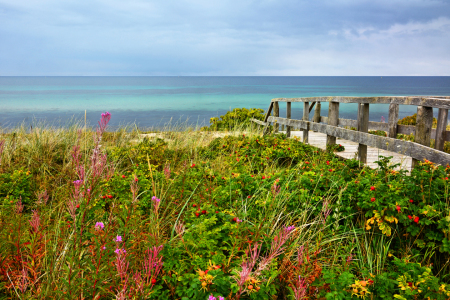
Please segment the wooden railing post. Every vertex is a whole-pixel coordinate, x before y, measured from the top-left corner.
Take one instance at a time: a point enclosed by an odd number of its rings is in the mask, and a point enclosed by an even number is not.
[[[304,102],[303,115],[303,121],[309,121],[309,102]],[[308,123],[307,129],[303,129],[303,143],[308,143],[309,135],[309,125]]]
[[[274,116],[275,117],[279,117],[279,104],[278,102],[274,102],[273,112]],[[274,125],[274,133],[278,133],[279,131],[279,124],[275,122]]]
[[[358,119],[357,117],[358,125],[358,131],[367,133],[368,132],[369,124],[369,104],[358,104]],[[358,159],[359,159],[361,163],[367,163],[367,145],[361,144],[359,144],[358,149]]]
[[[435,144],[435,149],[438,150],[443,151],[444,149],[444,145],[446,138],[446,128],[448,120],[448,109],[439,108],[436,131]]]
[[[321,104],[320,102],[316,102],[315,110],[314,111],[313,122],[320,123],[320,118]]]
[[[328,119],[328,125],[337,126],[338,126],[339,118],[339,102],[329,102]],[[336,137],[329,135],[327,135],[327,146],[336,144]]]
[[[416,125],[415,136],[415,142],[422,145],[429,147],[430,146],[433,117],[433,107],[418,106],[417,111]],[[418,164],[419,160],[412,158],[412,169]]]
[[[286,105],[287,110],[286,111],[286,118],[289,119],[291,118],[291,102],[287,102]],[[289,137],[290,137],[291,133],[291,126],[286,126],[286,136]]]
[[[321,103],[319,102],[317,102],[315,108],[313,119],[313,122],[320,123],[320,117],[321,107]]]
[[[400,105],[391,103],[389,107],[389,113],[388,120],[389,128],[388,137],[392,138],[396,138],[397,134],[398,126],[398,124],[399,106]]]

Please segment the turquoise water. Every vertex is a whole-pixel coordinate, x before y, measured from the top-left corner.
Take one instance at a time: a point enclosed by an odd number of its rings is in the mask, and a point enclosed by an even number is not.
[[[0,125],[12,127],[23,122],[27,124],[43,120],[51,123],[58,122],[64,123],[68,119],[72,117],[83,119],[85,110],[91,124],[95,124],[101,112],[108,111],[112,113],[111,126],[135,123],[140,127],[160,126],[170,120],[184,121],[188,119],[190,124],[208,124],[209,118],[218,116],[235,107],[255,107],[267,109],[271,99],[281,97],[346,96],[420,95],[450,95],[450,77],[0,77]],[[387,105],[371,105],[370,119],[378,122],[383,115],[387,120]],[[340,117],[356,118],[356,104],[343,104],[340,108]],[[416,106],[400,106],[400,117],[415,113]],[[301,103],[293,103],[293,118],[300,118],[302,114]],[[326,115],[327,105],[322,105],[323,115]],[[283,116],[284,108],[282,104],[280,112]]]

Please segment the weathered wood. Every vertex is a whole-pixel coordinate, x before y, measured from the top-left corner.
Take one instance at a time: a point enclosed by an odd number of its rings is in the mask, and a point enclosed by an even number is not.
[[[276,102],[274,103],[273,104],[273,114],[275,117],[279,117],[279,104],[280,103]],[[279,125],[278,123],[274,123],[274,133],[278,133],[279,131]]]
[[[268,118],[270,115],[272,111],[274,104],[274,102],[271,102],[270,104],[267,112],[264,119],[264,122],[267,122]]]
[[[312,102],[312,103],[309,107],[309,113],[311,113],[311,112],[314,107],[316,103],[317,102]]]
[[[309,111],[310,113],[309,106],[309,102],[304,102],[303,115],[303,120],[305,121],[309,121]],[[308,137],[309,126],[307,126],[308,128],[304,129],[303,132],[303,143],[308,143]]]
[[[286,109],[286,118],[289,119],[291,118],[291,102],[287,102]],[[290,137],[291,132],[291,128],[290,126],[286,126],[286,136],[289,137]]]
[[[450,154],[421,145],[412,142],[395,139],[347,129],[329,125],[299,120],[295,120],[283,118],[278,118],[270,117],[268,121],[272,122],[276,120],[280,124],[285,124],[294,128],[305,129],[307,128],[307,123],[309,123],[310,129],[311,130],[335,136],[347,140],[373,147],[393,152],[412,157],[418,160],[428,159],[432,162],[446,166],[450,161]]]
[[[397,104],[391,103],[389,107],[389,112],[388,121],[389,127],[388,136],[392,138],[396,138],[397,135],[398,125],[399,105]]]
[[[431,140],[431,135],[433,116],[433,108],[424,106],[418,106],[417,111],[416,125],[415,138],[415,143],[417,143],[429,147]],[[412,164],[413,169],[418,163],[418,159],[413,159]]]
[[[438,150],[443,151],[446,135],[446,128],[448,121],[448,111],[449,110],[440,108],[439,111],[438,115],[436,131],[435,136],[435,149]]]
[[[410,105],[432,107],[450,109],[450,97],[446,96],[393,96],[371,97],[358,97],[336,96],[330,96],[328,97],[316,97],[294,98],[278,98],[272,99],[272,102],[328,102],[351,103],[385,104],[395,104]]]
[[[264,119],[264,122],[267,122],[268,118],[269,118],[271,113],[274,106],[274,102],[271,102],[269,106],[268,110]],[[263,136],[267,134],[268,132],[268,130],[269,126],[266,126],[263,130]]]
[[[313,119],[313,122],[320,123],[321,121],[320,112],[321,114],[321,104],[320,102],[316,102],[317,104],[315,108]]]
[[[368,132],[369,124],[369,104],[358,104],[358,131],[367,133]],[[366,163],[367,161],[367,145],[363,144],[360,143],[358,147],[358,158],[362,163]]]
[[[337,126],[338,126],[339,118],[339,102],[330,102],[329,104],[328,117],[328,125]],[[336,136],[335,136],[331,134],[327,134],[327,146],[336,144]]]
[[[388,124],[386,123],[369,121],[369,130],[377,130],[388,131]],[[358,121],[356,120],[339,118],[339,121],[337,125],[357,128],[358,124]],[[327,123],[328,123],[328,118],[326,117],[320,117],[320,122]]]
[[[249,120],[260,125],[265,126],[269,123],[267,123],[262,121],[252,118]]]

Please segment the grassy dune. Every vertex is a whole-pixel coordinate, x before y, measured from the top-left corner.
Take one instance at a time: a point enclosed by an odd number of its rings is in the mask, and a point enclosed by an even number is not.
[[[426,161],[410,174],[394,171],[387,158],[381,159],[377,170],[361,167],[356,160],[341,161],[331,152],[322,151],[281,135],[264,136],[250,125],[219,133],[177,128],[150,135],[126,128],[113,132],[106,131],[110,115],[103,114],[96,131],[77,124],[64,129],[45,127],[26,129],[22,127],[0,135],[0,299],[312,299],[450,299],[450,238],[449,169]],[[224,129],[216,120],[214,130]]]

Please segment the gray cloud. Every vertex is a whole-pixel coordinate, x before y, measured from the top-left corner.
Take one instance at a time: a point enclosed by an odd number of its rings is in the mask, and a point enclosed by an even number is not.
[[[405,0],[376,1],[352,0],[293,1],[289,0],[271,1],[231,0],[218,2],[198,0],[194,1],[180,0],[155,1],[133,0],[125,2],[116,0],[70,1],[45,0],[37,2],[25,0],[0,0],[0,75],[450,75],[450,38],[450,5],[447,1]]]

